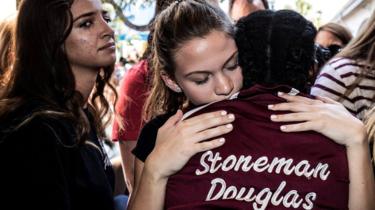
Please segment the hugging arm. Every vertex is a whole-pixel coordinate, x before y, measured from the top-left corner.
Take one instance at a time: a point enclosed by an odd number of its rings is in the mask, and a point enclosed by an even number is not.
[[[191,157],[197,153],[215,148],[224,145],[225,139],[216,137],[232,131],[232,126],[230,123],[234,121],[234,116],[223,111],[212,112],[199,115],[186,120],[182,120],[182,112],[178,111],[175,115],[168,119],[167,121],[158,131],[155,147],[146,160],[143,165],[140,160],[136,159],[135,166],[135,188],[128,207],[129,210],[145,209],[154,210],[163,210],[166,187],[169,176],[173,175],[183,167]],[[205,141],[203,140],[214,138],[213,140]]]
[[[312,130],[320,133],[330,138],[337,143],[346,146],[348,160],[350,184],[349,187],[349,209],[354,210],[358,209],[369,210],[375,209],[375,189],[374,176],[370,157],[368,141],[365,127],[363,123],[348,112],[343,105],[331,99],[323,97],[317,97],[318,100],[308,98],[300,96],[291,96],[281,93],[278,95],[288,101],[284,103],[270,105],[269,109],[276,111],[291,111],[294,113],[275,115],[271,115],[271,120],[277,122],[291,122],[300,121],[300,123],[283,125],[279,128],[284,132],[295,132]]]

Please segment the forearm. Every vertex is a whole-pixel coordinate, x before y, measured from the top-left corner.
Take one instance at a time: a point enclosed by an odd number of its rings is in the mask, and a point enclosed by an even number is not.
[[[145,166],[141,176],[140,183],[133,194],[127,210],[142,210],[146,209],[151,210],[162,210],[164,206],[164,201],[166,189],[167,182],[168,178],[161,178],[155,175],[154,171]]]
[[[364,210],[371,210],[375,209],[375,193],[374,174],[373,174],[368,145],[367,140],[356,141],[358,143],[348,146],[347,147],[347,153],[349,169],[349,177],[350,181],[349,192],[349,210],[355,210],[359,209]]]
[[[122,160],[123,171],[125,178],[126,184],[130,194],[131,194],[134,187],[134,156],[131,152],[134,148],[136,145],[136,141],[120,141],[119,143],[120,147],[120,151]]]

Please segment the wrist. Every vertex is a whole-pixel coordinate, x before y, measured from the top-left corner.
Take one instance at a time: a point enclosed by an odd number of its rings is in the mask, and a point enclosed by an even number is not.
[[[158,183],[162,184],[167,182],[168,178],[168,176],[166,176],[160,171],[160,167],[159,167],[153,163],[157,162],[151,158],[153,157],[150,154],[149,157],[146,159],[145,164],[143,170],[143,176],[144,176],[150,181],[154,183]]]
[[[351,140],[350,140],[346,146],[348,148],[356,148],[366,146],[366,147],[368,146],[368,142],[366,129],[363,124],[362,125],[358,127],[358,130],[356,134],[352,136]]]

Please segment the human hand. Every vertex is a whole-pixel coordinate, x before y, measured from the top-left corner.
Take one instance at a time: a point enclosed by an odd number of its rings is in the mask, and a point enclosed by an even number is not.
[[[288,102],[270,105],[269,106],[269,110],[280,111],[291,111],[295,113],[283,114],[275,114],[271,115],[271,120],[277,122],[301,122],[296,124],[283,125],[279,128],[284,132],[295,132],[312,130],[321,133],[339,144],[347,146],[362,144],[366,139],[366,131],[362,122],[347,111],[343,105],[331,99],[324,97],[317,97],[317,100],[299,96],[293,96],[283,93],[278,93],[279,97],[286,99]]]
[[[224,144],[225,140],[224,138],[218,138],[207,141],[203,141],[209,139],[214,138],[229,132],[233,129],[233,125],[230,123],[234,121],[234,114],[229,114],[225,111],[219,111],[203,114],[181,121],[182,117],[182,112],[179,110],[174,116],[170,117],[168,121],[160,128],[159,127],[155,148],[146,160],[145,165],[153,174],[158,179],[166,179],[181,169],[194,154],[218,147]]]

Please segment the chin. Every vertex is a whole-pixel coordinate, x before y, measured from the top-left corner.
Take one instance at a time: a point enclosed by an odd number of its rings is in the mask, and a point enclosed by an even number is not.
[[[115,56],[104,60],[103,61],[101,66],[109,66],[114,65],[116,61],[116,57]]]

